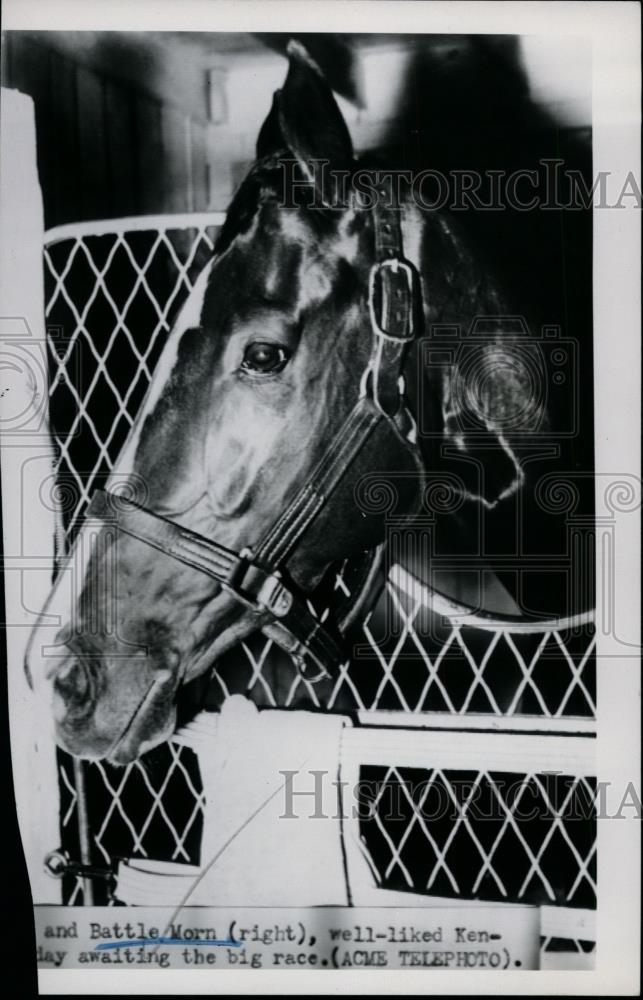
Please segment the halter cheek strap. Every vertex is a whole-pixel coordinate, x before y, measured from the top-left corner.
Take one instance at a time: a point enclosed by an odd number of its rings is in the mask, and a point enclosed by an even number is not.
[[[309,479],[256,549],[255,557],[260,564],[277,564],[284,561],[332,494],[376,427],[384,420],[392,425],[401,437],[401,445],[414,451],[417,465],[416,426],[406,402],[402,369],[406,349],[415,337],[415,295],[420,289],[414,269],[403,257],[399,208],[384,208],[386,189],[379,191],[382,200],[373,211],[375,251],[376,261],[369,272],[368,305],[372,335],[370,357],[362,377],[358,400]]]
[[[217,582],[243,606],[257,615],[259,627],[271,619],[279,623],[280,645],[295,656],[301,645],[317,663],[338,663],[342,658],[342,650],[331,635],[312,614],[305,601],[286,586],[277,572],[265,569],[250,558],[247,550],[237,553],[220,544],[141,507],[122,497],[96,489],[86,514],[86,519],[97,519],[155,548],[164,554],[208,576]]]
[[[286,584],[281,572],[298,543],[328,502],[370,437],[380,427],[387,427],[411,455],[420,478],[425,473],[416,440],[416,425],[406,402],[402,372],[406,350],[415,337],[415,321],[419,313],[419,279],[413,266],[403,258],[400,209],[379,204],[373,210],[376,259],[369,274],[368,305],[372,335],[371,354],[361,380],[360,396],[307,481],[255,549],[244,549],[239,553],[125,499],[96,489],[86,515],[113,524],[120,530],[216,580],[232,597],[257,617],[257,626],[295,658],[304,677],[312,682],[332,675],[346,658],[338,625],[332,631],[314,616],[305,597]],[[308,660],[314,664],[319,673],[311,677],[306,673]]]

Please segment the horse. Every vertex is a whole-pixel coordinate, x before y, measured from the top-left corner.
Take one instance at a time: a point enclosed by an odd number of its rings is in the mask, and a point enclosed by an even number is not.
[[[74,756],[126,764],[170,737],[175,728],[177,695],[238,643],[260,630],[289,652],[313,679],[331,677],[343,655],[343,632],[368,603],[368,586],[386,538],[386,516],[376,505],[364,502],[365,489],[387,488],[394,492],[396,517],[412,524],[426,504],[427,483],[446,483],[462,510],[495,511],[525,488],[526,474],[511,438],[512,421],[526,410],[534,431],[547,419],[540,397],[533,402],[528,370],[516,362],[516,346],[524,353],[526,335],[501,319],[512,312],[454,219],[442,211],[427,211],[366,159],[356,160],[348,127],[322,72],[299,43],[290,43],[288,72],[258,135],[256,160],[233,197],[211,258],[174,327],[137,420],[106,490],[96,491],[69,562],[72,574],[61,572],[27,650],[26,669],[30,684],[51,704],[59,746]],[[314,616],[308,600],[339,561],[363,561],[359,597],[338,622]],[[428,332],[466,330],[479,317],[475,372],[464,375],[451,351],[430,358]],[[460,458],[455,475],[439,478],[446,454]],[[376,178],[370,190],[363,188],[366,175]]]

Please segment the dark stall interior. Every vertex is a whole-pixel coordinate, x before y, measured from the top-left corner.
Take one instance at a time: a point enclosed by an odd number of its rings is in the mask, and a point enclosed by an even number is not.
[[[151,213],[223,209],[248,162],[252,159],[257,131],[268,107],[272,90],[282,84],[287,36],[237,33],[40,32],[4,32],[1,82],[31,95],[36,107],[39,164],[47,228],[71,221]],[[302,40],[326,74],[340,100],[358,151],[394,144],[400,148],[405,159],[436,167],[475,168],[483,159],[490,168],[510,155],[521,166],[528,166],[527,138],[548,133],[548,145],[538,155],[549,156],[552,148],[579,156],[589,150],[590,114],[586,91],[587,68],[579,63],[575,75],[564,74],[566,53],[545,67],[537,46],[526,52],[525,43],[509,36],[471,36],[301,35]]]

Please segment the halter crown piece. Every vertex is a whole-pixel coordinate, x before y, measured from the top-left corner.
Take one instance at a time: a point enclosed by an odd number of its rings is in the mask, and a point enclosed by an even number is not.
[[[416,423],[408,407],[402,373],[405,352],[416,335],[414,321],[421,313],[418,302],[420,284],[414,266],[404,259],[399,209],[388,191],[380,190],[380,201],[371,209],[375,235],[375,260],[369,272],[368,305],[372,337],[371,353],[361,380],[359,398],[309,478],[257,547],[237,552],[119,496],[102,490],[95,491],[85,517],[101,520],[214,579],[243,606],[258,616],[261,630],[294,658],[301,673],[310,683],[333,676],[347,657],[342,641],[340,623],[334,623],[333,631],[314,616],[304,595],[297,592],[281,575],[287,559],[327,502],[377,426],[391,426],[411,454],[421,475],[424,466],[417,446]],[[308,675],[308,664],[315,664],[317,675]]]

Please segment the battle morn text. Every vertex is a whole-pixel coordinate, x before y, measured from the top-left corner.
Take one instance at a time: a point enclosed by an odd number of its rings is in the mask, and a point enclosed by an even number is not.
[[[431,908],[318,908],[186,908],[176,918],[164,907],[137,907],[135,911],[123,909],[117,916],[113,908],[89,908],[81,913],[59,906],[36,906],[37,963],[41,969],[82,968],[278,969],[417,968],[451,970],[482,969],[499,971],[538,968],[539,917],[537,908],[502,906],[469,908],[465,906]]]

